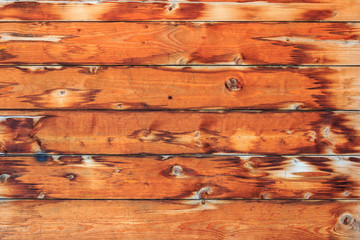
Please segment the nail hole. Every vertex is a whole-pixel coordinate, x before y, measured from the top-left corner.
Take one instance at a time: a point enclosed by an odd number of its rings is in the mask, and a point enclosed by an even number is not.
[[[66,93],[66,91],[64,90],[60,90],[59,93],[59,95],[64,96]]]
[[[168,96],[168,99],[171,100],[174,98],[172,96]]]

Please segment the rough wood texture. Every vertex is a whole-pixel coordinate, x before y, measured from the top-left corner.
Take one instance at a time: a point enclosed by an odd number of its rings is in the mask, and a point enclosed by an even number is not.
[[[303,64],[314,65],[332,65],[336,64],[349,65],[359,64],[360,58],[359,23],[213,23],[159,22],[137,23],[115,22],[32,22],[28,23],[0,23],[0,64],[83,64],[155,65],[160,64],[183,65],[205,64],[240,65],[259,65],[280,64],[299,65]]]
[[[88,21],[119,21],[164,20],[231,21],[304,21],[315,20],[348,21],[360,21],[360,0],[337,0],[302,2],[290,2],[285,4],[279,1],[278,3],[262,1],[255,4],[253,0],[238,3],[230,2],[172,2],[168,1],[146,2],[111,2],[90,1],[82,2],[62,1],[60,2],[52,1],[40,2],[42,1],[26,2],[4,2],[0,3],[0,21],[39,20]]]
[[[137,154],[141,153],[162,154],[203,153],[241,153],[264,154],[321,154],[360,153],[359,120],[359,112],[254,112],[203,113],[195,112],[148,112],[86,111],[77,112],[59,111],[9,111],[2,113],[0,124],[1,128],[0,133],[1,140],[0,151],[10,153],[41,153],[78,154]]]
[[[360,68],[356,67],[306,68],[244,67],[108,67],[91,66],[85,67],[17,66],[19,67],[0,67],[0,109],[45,109],[49,108],[74,109],[116,109],[120,110],[131,109],[285,109],[289,110],[308,109],[325,109],[360,110]]]
[[[239,157],[235,156],[219,157],[181,157],[159,156],[128,157],[112,156],[55,156],[38,155],[34,156],[16,156],[0,158],[0,197],[10,198],[83,199],[235,199],[243,198],[250,199],[337,199],[360,198],[360,156],[311,157],[294,156],[290,157]]]
[[[301,239],[306,240],[321,239],[352,240],[360,238],[360,206],[358,201],[339,201],[333,202],[311,201],[209,201],[202,202],[198,201],[62,201],[34,200],[24,201],[0,201],[0,236],[2,240],[17,239],[147,239],[202,239],[206,240],[229,239]]]

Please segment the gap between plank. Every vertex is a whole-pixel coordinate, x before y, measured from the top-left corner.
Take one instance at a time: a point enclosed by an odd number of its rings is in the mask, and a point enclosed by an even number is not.
[[[280,67],[287,68],[295,67],[300,68],[315,68],[338,67],[360,67],[360,65],[353,64],[351,65],[305,65],[307,64],[299,65],[274,64],[267,64],[261,65],[257,64],[253,65],[241,65],[219,64],[195,64],[185,65],[163,64],[134,65],[110,64],[58,64],[60,63],[54,64],[50,64],[46,63],[42,64],[30,64],[32,63],[26,64],[22,63],[16,64],[1,64],[0,62],[0,67],[23,67],[21,66],[27,67],[31,66],[38,67],[38,66],[43,67],[89,67],[93,66],[116,67],[253,67],[282,68]]]
[[[225,153],[203,154],[140,154],[82,154],[64,154],[42,153],[17,153],[13,154],[9,153],[3,154],[5,153],[0,153],[0,157],[22,157],[26,156],[31,157],[42,156],[46,156],[73,157],[89,156],[94,157],[108,156],[125,157],[136,157],[140,158],[147,157],[163,157],[165,156],[170,158],[175,157],[181,157],[185,158],[190,157],[206,158],[211,157],[270,157],[334,157],[338,156],[343,157],[360,157],[360,154],[295,154],[273,155],[269,154],[267,155],[247,154]]]
[[[262,202],[281,201],[286,202],[290,201],[307,202],[325,202],[352,201],[360,201],[360,199],[359,198],[349,199],[317,199],[280,199],[239,199],[214,198],[198,199],[101,199],[97,198],[93,199],[73,198],[68,199],[66,198],[53,198],[49,199],[43,198],[44,199],[28,198],[0,198],[0,202],[3,201],[80,201],[135,201],[171,201],[199,201],[199,204],[202,200],[209,201],[244,201],[249,202],[247,201],[256,202]]]
[[[81,109],[83,108],[75,109],[49,108],[45,108],[41,109],[42,108],[32,109],[33,108],[25,109],[20,109],[12,108],[8,109],[2,108],[0,111],[0,116],[2,111],[12,111],[27,112],[31,111],[36,112],[56,111],[61,112],[61,111],[66,112],[79,112],[83,111],[94,112],[173,112],[184,113],[188,112],[199,113],[221,113],[228,112],[251,113],[255,113],[270,112],[277,113],[308,112],[347,112],[352,112],[356,113],[360,112],[360,110],[356,109],[352,110],[330,109],[322,109],[306,110],[308,109],[300,110],[302,109],[295,110],[287,109],[289,110],[283,109],[285,110],[279,109],[240,109],[242,108],[236,109],[195,109],[180,109],[182,108],[176,109],[126,109],[122,110],[106,109]]]
[[[70,22],[79,23],[93,23],[91,22],[98,23],[140,23],[166,23],[171,22],[178,23],[182,23],[186,22],[187,23],[191,22],[198,23],[360,23],[360,20],[354,21],[332,21],[318,20],[314,20],[280,21],[268,21],[238,20],[239,21],[232,20],[226,21],[222,21],[214,20],[216,21],[206,20],[207,21],[199,20],[120,20],[122,21],[116,20],[111,21],[107,20],[102,21],[98,20],[82,20],[84,21],[76,20],[20,20],[16,21],[12,20],[3,20],[5,21],[0,20],[0,23],[28,23],[41,22],[72,23]]]

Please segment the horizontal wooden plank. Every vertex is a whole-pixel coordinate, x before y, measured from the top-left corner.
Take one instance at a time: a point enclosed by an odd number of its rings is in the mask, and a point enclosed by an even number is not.
[[[321,4],[330,3],[334,3],[340,2],[347,3],[355,0],[297,0],[220,0],[222,1],[216,0],[203,0],[201,1],[183,0],[172,1],[174,2],[185,3],[191,2],[189,3],[196,2],[205,2],[226,3],[230,2],[235,3],[250,3],[259,4],[274,3],[272,4],[285,3],[287,4],[292,3],[314,3]],[[89,4],[113,3],[126,2],[126,0],[1,0],[5,4],[17,2],[28,2],[51,3],[68,3]],[[152,0],[133,0],[130,2],[143,2],[148,3],[155,2]],[[169,2],[172,0],[159,0],[158,2]]]
[[[245,67],[108,67],[101,66],[71,67],[32,66],[6,67],[2,66],[0,70],[0,109],[52,109],[56,108],[67,109],[115,109],[119,110],[132,109],[286,109],[290,110],[299,109],[322,109],[359,110],[360,104],[360,67],[305,68]]]
[[[339,21],[360,21],[360,0],[332,0],[324,1],[276,3],[263,1],[256,3],[252,0],[251,1],[233,2],[174,2],[168,1],[146,2],[132,1],[128,2],[96,1],[88,2],[58,1],[35,1],[31,2],[27,1],[18,1],[2,2],[0,5],[0,21],[11,21],[32,20],[41,21],[43,20],[50,21],[129,21],[158,20],[165,21],[178,20],[182,21],[186,20],[217,21],[306,21],[310,20],[314,21],[318,20]]]
[[[359,123],[360,119],[359,112],[235,112],[219,113],[177,112],[138,112],[94,111],[4,111],[0,117],[0,132],[1,140],[0,151],[10,153],[44,153],[67,154],[137,154],[141,153],[160,154],[207,153],[241,153],[264,154],[338,154],[359,153],[360,147]]]
[[[97,201],[81,201],[21,200],[19,201],[0,201],[0,237],[5,240],[14,239],[143,239],[214,239],[302,239],[306,240],[321,239],[334,239],[351,240],[360,238],[359,223],[360,201],[338,201],[334,202],[318,201],[207,201],[202,203],[198,201]]]
[[[29,22],[25,23],[0,23],[0,64],[58,64],[62,65],[75,64],[85,65],[90,64],[143,65],[200,65],[204,64],[235,65],[267,65],[272,64],[299,65],[303,64],[312,65],[355,65],[360,63],[360,28],[360,23],[251,23],[161,22],[58,22]]]
[[[57,156],[38,155],[34,156],[22,156],[0,157],[0,197],[4,198],[89,199],[239,199],[341,199],[360,198],[360,156],[306,157],[301,156],[287,157],[241,157],[235,156],[219,157],[187,157],[153,156],[134,157],[122,156]]]

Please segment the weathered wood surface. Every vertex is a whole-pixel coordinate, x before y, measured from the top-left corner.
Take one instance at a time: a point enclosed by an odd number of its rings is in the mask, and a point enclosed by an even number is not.
[[[281,157],[229,156],[203,157],[149,156],[138,157],[118,156],[54,156],[39,155],[35,156],[22,156],[0,157],[0,198],[90,199],[237,199],[343,199],[360,198],[360,156],[339,156],[305,157],[301,156]]]
[[[59,20],[64,21],[139,21],[148,20],[152,21],[156,20],[167,21],[172,20],[189,21],[193,20],[210,21],[310,21],[322,20],[333,21],[360,21],[360,0],[328,0],[329,1],[293,2],[284,3],[279,1],[277,3],[262,1],[257,3],[253,1],[231,2],[174,2],[168,1],[146,2],[132,1],[128,2],[98,1],[75,2],[71,1],[37,1],[29,2],[13,1],[0,3],[0,21],[39,20],[55,21]]]
[[[0,67],[0,109],[116,109],[120,110],[131,109],[285,109],[289,110],[304,109],[321,109],[360,110],[360,68],[356,67],[306,68],[244,67],[122,67],[87,66],[80,67],[20,66],[16,67]]]
[[[117,201],[95,201],[81,200],[75,201],[21,200],[6,201],[2,200],[0,204],[0,237],[5,240],[14,239],[143,239],[202,239],[206,240],[229,239],[302,239],[306,240],[321,239],[353,240],[360,238],[359,222],[360,208],[359,201],[227,201]]]
[[[181,65],[217,64],[224,65],[263,65],[276,64],[299,65],[303,64],[312,65],[357,65],[360,60],[359,23],[262,23],[213,23],[199,22],[195,23],[183,22],[149,22],[145,23],[121,22],[32,22],[28,23],[0,23],[0,64],[79,64],[156,65],[160,64]]]
[[[360,148],[359,125],[360,117],[359,112],[244,112],[209,113],[189,112],[170,112],[162,111],[158,112],[80,111],[3,111],[0,117],[0,136],[1,140],[0,151],[6,153],[45,153],[68,154],[137,154],[141,153],[160,154],[205,153],[241,153],[264,154],[349,154],[359,153]]]

